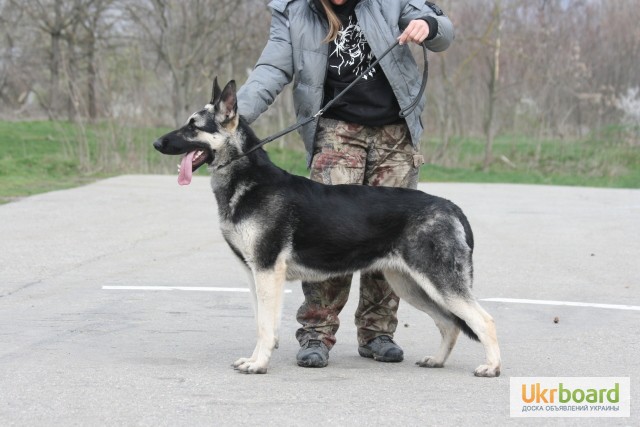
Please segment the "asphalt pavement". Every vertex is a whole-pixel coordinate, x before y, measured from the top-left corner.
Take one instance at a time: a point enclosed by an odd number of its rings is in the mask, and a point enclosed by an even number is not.
[[[481,345],[461,337],[444,369],[418,368],[413,362],[436,351],[440,336],[431,318],[401,303],[396,340],[405,350],[404,363],[382,364],[358,356],[353,316],[357,303],[358,285],[354,282],[327,369],[307,369],[296,367],[295,313],[303,299],[299,283],[287,283],[280,339],[267,375],[242,375],[229,367],[236,358],[250,355],[255,343],[255,325],[244,273],[218,231],[216,207],[207,178],[195,177],[190,187],[179,187],[173,176],[121,176],[78,188],[34,196],[0,206],[0,425],[338,425],[497,425],[522,423],[528,425],[638,425],[640,418],[640,311],[622,306],[640,307],[640,190],[578,188],[543,186],[421,183],[421,190],[453,200],[465,210],[475,233],[475,293],[483,306],[495,318],[503,359],[502,377],[494,379],[476,378],[471,373],[485,358]],[[631,377],[631,419],[512,419],[509,414],[509,377]],[[584,306],[524,304],[503,299],[588,303]]]

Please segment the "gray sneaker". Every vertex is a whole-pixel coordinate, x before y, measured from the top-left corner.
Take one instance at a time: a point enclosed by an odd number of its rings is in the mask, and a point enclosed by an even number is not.
[[[297,355],[297,362],[298,366],[305,367],[321,368],[328,366],[329,351],[326,345],[321,340],[309,340],[306,344],[302,346]]]
[[[399,362],[403,361],[403,351],[389,336],[381,335],[371,340],[365,345],[358,348],[360,356],[368,358],[372,358],[377,361],[384,362]]]

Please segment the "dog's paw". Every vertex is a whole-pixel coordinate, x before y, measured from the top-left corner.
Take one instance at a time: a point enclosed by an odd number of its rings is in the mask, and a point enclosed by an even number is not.
[[[254,360],[250,358],[241,358],[237,360],[232,364],[232,366],[235,370],[236,369],[245,364],[249,362],[253,362]]]
[[[500,376],[500,367],[498,366],[485,365],[481,365],[475,370],[474,375],[477,377],[496,377]]]
[[[248,361],[234,368],[238,371],[247,374],[267,374],[267,366],[262,364],[257,363],[254,361]]]
[[[436,360],[434,358],[427,356],[421,360],[416,362],[416,366],[417,365],[421,367],[432,368],[441,368],[444,366],[444,362]]]

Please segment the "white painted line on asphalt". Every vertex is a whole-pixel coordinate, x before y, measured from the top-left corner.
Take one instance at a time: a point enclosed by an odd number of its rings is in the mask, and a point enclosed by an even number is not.
[[[192,291],[215,292],[249,292],[249,288],[236,288],[214,287],[189,287],[167,286],[102,286],[102,290],[133,290],[156,291],[172,291],[176,290],[181,291]],[[285,290],[284,293],[291,293],[291,290]]]
[[[624,310],[640,311],[640,306],[605,304],[575,302],[558,301],[540,300],[521,299],[500,298],[487,298],[480,301],[509,303],[526,304],[546,305],[561,306],[585,307]]]

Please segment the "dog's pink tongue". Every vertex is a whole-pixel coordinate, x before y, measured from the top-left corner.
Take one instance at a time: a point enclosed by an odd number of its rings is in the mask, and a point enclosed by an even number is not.
[[[181,164],[178,180],[179,185],[190,185],[192,178],[192,162],[196,152],[190,152],[183,157]]]

